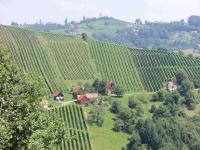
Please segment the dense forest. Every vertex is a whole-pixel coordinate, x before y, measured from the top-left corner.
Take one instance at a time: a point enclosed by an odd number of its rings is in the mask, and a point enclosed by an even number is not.
[[[185,107],[190,110],[196,109],[194,108],[199,102],[199,91],[195,91],[193,83],[189,79],[182,69],[176,72],[176,80],[178,84],[178,89],[171,92],[167,91],[166,89],[162,89],[155,93],[150,101],[160,102],[152,105],[150,111],[152,115],[144,118],[145,114],[141,103],[145,103],[143,99],[134,97],[130,97],[127,106],[122,106],[121,101],[114,101],[110,109],[117,117],[113,129],[117,132],[125,132],[130,134],[131,136],[129,140],[130,142],[125,149],[130,150],[184,150],[196,150],[200,149],[200,129],[199,127],[200,119],[198,115],[192,118],[187,116],[185,112]]]

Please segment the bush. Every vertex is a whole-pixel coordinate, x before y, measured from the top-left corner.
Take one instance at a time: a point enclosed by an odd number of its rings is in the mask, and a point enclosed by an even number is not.
[[[142,91],[137,97],[137,98],[139,101],[144,103],[144,104],[148,103],[148,101],[150,98],[150,96],[148,92],[146,91]]]
[[[116,88],[115,86],[114,94],[119,97],[122,97],[124,93],[124,92],[123,88],[122,88],[118,86]]]
[[[122,107],[122,106],[120,101],[114,101],[110,109],[112,113],[115,113],[116,114],[120,112]]]
[[[82,33],[81,35],[83,40],[86,41],[87,41],[87,34],[86,33]]]
[[[157,109],[157,108],[156,104],[152,104],[154,105],[151,105],[150,113],[151,111],[151,113],[155,113]]]
[[[119,132],[120,130],[121,132],[124,126],[124,122],[120,119],[118,119],[115,121],[114,128],[113,130]]]

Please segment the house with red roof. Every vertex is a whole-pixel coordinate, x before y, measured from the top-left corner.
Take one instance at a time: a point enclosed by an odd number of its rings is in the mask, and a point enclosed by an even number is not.
[[[64,100],[64,95],[61,91],[57,91],[52,94],[55,101],[56,100]]]
[[[114,92],[115,88],[115,84],[111,81],[109,81],[108,83],[107,81],[106,87],[110,95],[111,94]]]
[[[80,104],[86,104],[90,102],[90,101],[97,100],[97,102],[100,98],[101,97],[99,93],[86,93],[88,94],[77,95],[77,102]]]

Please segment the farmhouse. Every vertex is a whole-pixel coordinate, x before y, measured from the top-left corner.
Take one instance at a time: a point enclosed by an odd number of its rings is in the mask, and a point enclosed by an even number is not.
[[[113,82],[111,81],[109,81],[106,86],[107,90],[111,93],[115,90],[115,86]]]
[[[100,98],[100,94],[96,93],[87,93],[89,94],[78,95],[77,98],[77,102],[80,104],[86,104],[93,100],[97,100],[97,102]]]
[[[63,100],[64,98],[64,94],[62,92],[58,91],[53,93],[54,100]]]
[[[172,91],[173,91],[177,89],[177,85],[176,81],[171,81],[167,83],[167,90]]]

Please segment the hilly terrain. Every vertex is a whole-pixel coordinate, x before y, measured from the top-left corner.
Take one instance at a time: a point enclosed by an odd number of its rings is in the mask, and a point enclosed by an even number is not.
[[[190,16],[186,22],[185,20],[166,22],[153,22],[147,21],[143,22],[139,19],[133,20],[132,23],[123,21],[112,17],[86,18],[85,17],[79,22],[72,21],[68,23],[66,19],[65,25],[58,24],[54,23],[49,23],[43,24],[42,22],[34,24],[25,24],[21,27],[39,31],[52,32],[50,33],[68,34],[79,35],[84,32],[88,34],[89,37],[98,40],[124,45],[131,47],[137,48],[152,49],[165,48],[171,50],[176,50],[192,49],[199,50],[198,44],[200,43],[200,28],[198,23],[199,19],[194,16]]]
[[[105,42],[90,40],[85,41],[78,37],[32,31],[8,26],[0,26],[0,43],[1,43],[12,51],[13,56],[16,63],[25,73],[29,73],[34,78],[42,78],[50,94],[51,93],[58,90],[66,92],[70,90],[75,85],[81,82],[85,83],[92,82],[97,78],[107,81],[111,80],[121,87],[127,92],[136,92],[144,90],[150,91],[156,91],[162,87],[165,82],[172,80],[175,76],[175,72],[179,69],[184,69],[190,78],[194,81],[198,82],[200,79],[200,59],[198,58],[184,56],[171,52],[152,50],[133,49],[128,47]]]

